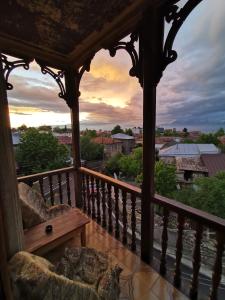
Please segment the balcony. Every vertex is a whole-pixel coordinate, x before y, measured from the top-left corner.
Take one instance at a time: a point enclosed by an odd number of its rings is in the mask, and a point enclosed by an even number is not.
[[[155,219],[153,257],[150,267],[141,260],[141,189],[86,168],[81,167],[79,171],[82,187],[82,210],[92,221],[87,227],[87,245],[109,254],[124,270],[121,277],[121,299],[163,299],[187,299],[209,299],[223,299],[224,295],[223,275],[224,267],[223,246],[225,237],[224,233],[225,227],[225,221],[202,211],[189,207],[170,199],[155,195],[154,199]],[[18,178],[18,182],[25,182],[38,188],[49,205],[64,203],[75,206],[75,197],[73,181],[74,167],[62,169]],[[50,255],[51,260],[60,255],[56,248]],[[79,240],[75,238],[71,245],[79,245]]]

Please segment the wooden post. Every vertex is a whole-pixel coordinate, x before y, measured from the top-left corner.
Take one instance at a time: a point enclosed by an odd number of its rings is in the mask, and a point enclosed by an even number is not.
[[[76,71],[72,69],[65,70],[65,81],[67,101],[71,109],[72,134],[72,150],[74,169],[75,169],[74,176],[75,199],[75,203],[76,207],[81,208],[82,206],[81,188],[82,184],[81,179],[79,172],[79,169],[81,165],[80,158],[80,138],[79,115],[79,82],[78,75]]]
[[[17,181],[15,163],[12,141],[10,125],[9,113],[5,80],[4,82],[3,66],[0,60],[0,204],[3,217],[4,226],[7,245],[6,246],[7,255],[7,259],[23,248],[23,230],[21,212],[19,201],[17,185]]]
[[[157,9],[152,9],[143,16],[140,32],[140,56],[142,63],[143,85],[143,174],[142,197],[142,209],[141,232],[141,257],[145,262],[150,263],[152,259],[153,253],[154,216],[154,212],[153,208],[152,199],[154,196],[154,175],[155,153],[155,135],[156,113],[156,88],[161,76],[161,62],[163,46],[164,18]]]
[[[0,208],[0,259],[0,290],[2,287],[2,290],[4,294],[5,299],[10,300],[14,299],[12,297],[10,281],[7,263],[6,241],[4,230],[3,216],[2,215],[1,206]],[[0,292],[0,300],[1,298],[1,290]]]

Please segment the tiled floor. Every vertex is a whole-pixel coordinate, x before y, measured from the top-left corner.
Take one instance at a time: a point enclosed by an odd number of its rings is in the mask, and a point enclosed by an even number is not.
[[[92,220],[91,223],[87,225],[87,246],[90,247],[95,248],[100,251],[107,253],[115,264],[119,264],[123,269],[120,282],[121,286],[121,292],[120,299],[123,300],[167,300],[171,299],[182,300],[188,299],[150,267],[141,261],[139,257],[138,257],[127,249],[118,241],[108,234],[104,229],[94,222]],[[73,243],[73,245],[77,243],[76,238]]]

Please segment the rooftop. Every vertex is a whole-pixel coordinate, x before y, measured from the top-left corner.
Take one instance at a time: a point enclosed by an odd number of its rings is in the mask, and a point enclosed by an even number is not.
[[[118,133],[111,136],[113,139],[129,140],[134,140],[134,137],[129,135],[127,135],[123,133]]]
[[[221,171],[225,171],[225,154],[213,154],[207,155],[209,154],[204,154],[200,156],[202,157],[201,158],[203,163],[208,170],[208,174],[209,176],[213,176],[217,173]]]
[[[97,138],[93,138],[92,140],[94,143],[101,144],[109,145],[110,144],[114,144],[121,143],[121,141],[113,139],[114,138],[106,137],[95,137]]]
[[[213,144],[176,144],[167,148],[161,149],[159,152],[159,156],[188,156],[190,157],[195,156],[199,156],[202,154],[217,154],[219,153],[219,149]]]

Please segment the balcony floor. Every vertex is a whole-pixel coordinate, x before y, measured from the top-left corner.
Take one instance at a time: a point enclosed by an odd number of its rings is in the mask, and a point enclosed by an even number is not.
[[[100,226],[96,222],[92,221],[86,226],[87,247],[91,247],[108,254],[114,264],[118,264],[123,270],[121,274],[120,281],[121,290],[120,299],[123,300],[170,300],[174,299],[179,300],[189,299],[181,293],[162,277],[154,270],[146,264],[142,262],[140,258],[124,247],[122,243],[121,243],[111,236]],[[67,246],[80,246],[80,237],[76,236]],[[51,260],[57,259],[60,251],[54,251],[47,256]]]

